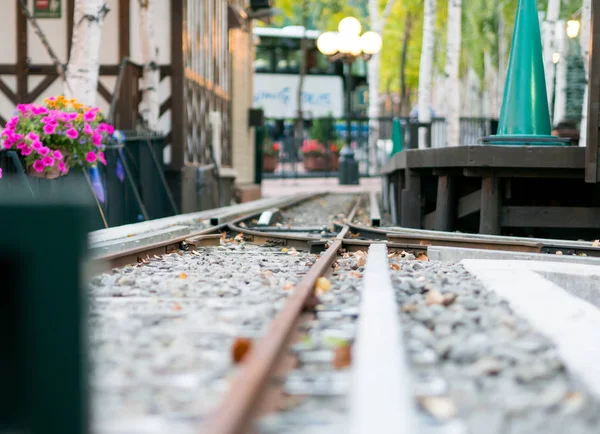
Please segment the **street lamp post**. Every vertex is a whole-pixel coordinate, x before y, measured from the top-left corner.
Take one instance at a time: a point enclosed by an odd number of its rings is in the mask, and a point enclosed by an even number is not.
[[[340,153],[341,160],[339,167],[339,184],[344,185],[354,185],[359,184],[359,168],[351,144],[351,103],[352,81],[352,65],[356,59],[361,58],[367,61],[381,50],[382,42],[381,36],[377,32],[368,31],[360,35],[362,29],[359,21],[353,17],[346,17],[340,21],[337,32],[325,32],[317,39],[317,47],[320,52],[328,57],[330,61],[340,60],[347,65],[346,82],[346,118],[347,132],[346,143]]]

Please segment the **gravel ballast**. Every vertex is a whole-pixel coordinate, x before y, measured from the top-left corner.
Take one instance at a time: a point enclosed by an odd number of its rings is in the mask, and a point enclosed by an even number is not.
[[[128,267],[92,278],[90,289],[90,323],[91,378],[94,432],[144,433],[163,432],[186,433],[196,431],[200,420],[218,404],[235,369],[231,355],[232,344],[236,338],[255,338],[261,335],[290,292],[289,288],[299,281],[315,260],[313,255],[292,251],[284,252],[279,248],[263,248],[242,244],[231,244],[227,246],[202,248],[196,252],[167,255],[138,267]]]
[[[489,291],[460,265],[433,261],[427,262],[392,258],[392,276],[401,315],[416,394],[420,407],[422,426],[445,428],[451,432],[498,434],[560,434],[597,433],[600,426],[599,402],[587,393],[584,386],[577,383],[560,360],[556,346],[513,312],[508,303]]]
[[[342,220],[349,214],[356,202],[358,196],[350,194],[329,194],[322,197],[312,200],[307,201],[281,211],[282,217],[281,224],[285,226],[293,226],[297,227],[308,226],[331,226],[334,220]]]

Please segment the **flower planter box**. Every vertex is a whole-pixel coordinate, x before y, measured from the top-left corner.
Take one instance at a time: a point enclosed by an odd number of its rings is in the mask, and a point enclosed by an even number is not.
[[[327,157],[326,155],[320,156],[305,156],[303,163],[306,171],[309,172],[330,171],[334,171],[338,170],[339,166],[339,156],[336,152]]]
[[[273,173],[276,169],[278,166],[279,162],[279,158],[275,156],[264,155],[263,158],[263,171],[266,173]]]

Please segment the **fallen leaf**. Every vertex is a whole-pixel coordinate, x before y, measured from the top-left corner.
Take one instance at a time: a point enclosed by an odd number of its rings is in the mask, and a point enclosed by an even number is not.
[[[556,255],[563,255],[562,251],[558,251],[557,250]]]
[[[348,274],[350,274],[350,276],[357,278],[361,278],[362,276],[362,274],[360,272],[356,271],[352,271]]]
[[[454,303],[457,298],[457,295],[453,293],[448,293],[443,296],[443,301],[442,303],[444,306],[448,306]]]
[[[360,267],[364,267],[366,264],[366,259],[363,257],[359,257],[357,261],[357,265]]]
[[[448,420],[452,418],[456,415],[456,408],[454,404],[450,398],[441,396],[430,396],[426,397],[419,398],[420,405],[433,416],[439,420],[443,421]]]
[[[286,282],[284,286],[283,287],[284,290],[292,290],[296,287],[295,286],[294,284],[290,282]]]
[[[252,347],[252,340],[245,338],[236,338],[232,346],[232,358],[235,364],[242,362],[246,355],[248,354]]]
[[[179,276],[180,279],[186,279],[188,277],[186,273],[182,272]]]
[[[179,303],[174,303],[173,308],[173,310],[178,311],[180,311],[182,309],[181,305],[177,304]]]
[[[444,300],[444,296],[438,291],[436,290],[430,290],[432,291],[428,291],[425,297],[426,304],[429,305],[439,304],[443,304]]]
[[[256,219],[252,219],[252,223],[255,224],[259,223],[258,222],[258,220]]]
[[[402,312],[409,313],[415,312],[419,309],[418,308],[416,304],[406,304],[402,306]]]
[[[284,247],[283,249],[282,247],[282,252],[285,253],[289,252],[288,251],[288,249]]]
[[[352,349],[351,345],[345,345],[335,349],[334,358],[332,362],[334,369],[343,369],[351,365],[351,359],[352,361],[351,353],[351,349]]]
[[[243,241],[244,239],[244,235],[245,234],[241,233],[237,235],[236,235],[234,239],[238,241]]]
[[[324,292],[329,291],[331,287],[331,283],[328,279],[324,277],[319,277],[316,282],[315,289],[318,291]]]
[[[294,256],[298,256],[299,254],[299,253],[295,248],[291,248],[288,252],[288,254]]]
[[[595,240],[592,245],[594,247],[599,247],[600,245],[600,240]]]
[[[420,253],[417,257],[416,259],[419,261],[429,261],[429,259],[426,254]]]
[[[396,263],[392,263],[391,265],[390,263],[390,268],[393,270],[397,271],[401,269],[400,265]]]
[[[136,235],[132,234],[128,234],[127,237],[133,237]]]
[[[198,251],[194,250],[191,252],[191,253],[197,256],[201,256],[201,255]]]
[[[271,277],[275,274],[272,271],[268,270],[267,270],[263,272],[264,276],[267,277]]]
[[[244,222],[240,222],[239,225],[239,226],[243,228],[247,228],[247,226]]]

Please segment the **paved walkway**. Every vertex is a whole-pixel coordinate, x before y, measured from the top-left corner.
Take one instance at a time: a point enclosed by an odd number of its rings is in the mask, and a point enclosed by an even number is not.
[[[381,191],[381,182],[380,178],[361,178],[360,185],[348,186],[339,185],[339,181],[335,178],[311,178],[307,179],[289,179],[263,180],[262,187],[262,198],[286,195],[314,192],[349,193],[377,191]]]

